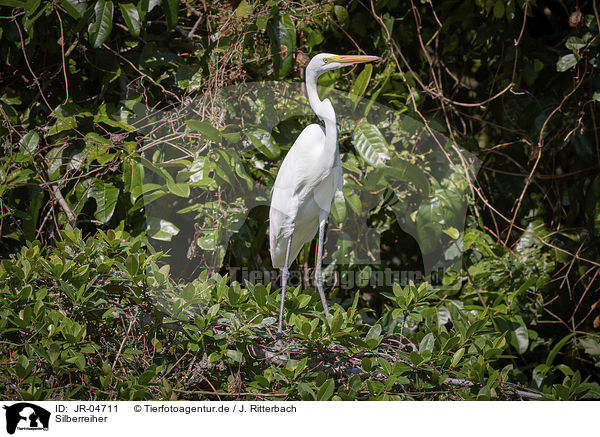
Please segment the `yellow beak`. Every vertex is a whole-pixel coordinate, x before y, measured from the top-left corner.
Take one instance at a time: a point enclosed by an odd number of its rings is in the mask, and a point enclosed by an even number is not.
[[[326,62],[335,62],[346,65],[350,65],[359,63],[372,62],[380,60],[381,58],[377,56],[357,55],[335,55],[326,59]]]

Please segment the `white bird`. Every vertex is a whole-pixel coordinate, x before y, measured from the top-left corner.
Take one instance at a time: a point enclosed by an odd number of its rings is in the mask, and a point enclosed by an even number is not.
[[[305,243],[311,241],[319,230],[315,276],[318,289],[325,313],[329,315],[328,307],[324,293],[321,269],[325,225],[328,217],[335,191],[342,188],[343,180],[337,137],[336,114],[329,99],[320,100],[317,91],[317,81],[319,76],[328,71],[359,63],[375,61],[381,59],[375,56],[337,55],[324,53],[314,56],[308,65],[305,73],[306,89],[310,106],[318,117],[323,121],[325,126],[314,124],[307,126],[297,138],[280,167],[273,189],[269,216],[270,220],[270,250],[273,267],[282,269],[282,294],[277,337],[281,337],[286,287],[289,267]]]

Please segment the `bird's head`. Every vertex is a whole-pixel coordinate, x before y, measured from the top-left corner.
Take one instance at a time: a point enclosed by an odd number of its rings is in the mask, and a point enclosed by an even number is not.
[[[333,70],[348,66],[354,65],[359,63],[372,62],[382,59],[376,56],[358,55],[337,55],[326,53],[322,53],[313,57],[307,67],[307,72],[311,72],[316,73],[317,76],[327,71]]]
[[[316,87],[319,76],[328,71],[360,63],[376,61],[380,59],[378,56],[353,55],[337,55],[326,53],[322,53],[313,57],[306,68],[306,81],[307,91],[311,107],[321,120],[330,120],[335,122],[335,112],[329,100],[327,99],[320,101],[317,94]]]

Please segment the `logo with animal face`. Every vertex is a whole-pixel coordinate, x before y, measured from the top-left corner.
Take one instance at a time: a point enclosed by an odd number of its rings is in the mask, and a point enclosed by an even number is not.
[[[22,402],[8,406],[4,406],[6,418],[6,429],[9,435],[14,434],[17,429],[22,430],[48,430],[51,413],[43,408],[31,403]]]

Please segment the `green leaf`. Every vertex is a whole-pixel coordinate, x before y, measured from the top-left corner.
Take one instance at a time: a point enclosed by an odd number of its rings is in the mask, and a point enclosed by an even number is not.
[[[106,104],[102,104],[98,109],[98,112],[94,116],[94,122],[99,123],[104,123],[110,126],[115,127],[122,129],[126,131],[132,131],[136,129],[121,119],[114,116],[109,115],[109,108]]]
[[[346,219],[347,212],[346,209],[346,203],[344,195],[342,191],[336,190],[333,202],[331,207],[331,211],[334,219],[337,223],[343,223]]]
[[[362,120],[356,127],[353,134],[353,140],[355,148],[367,163],[374,167],[384,167],[387,160],[391,159],[387,148],[387,142],[377,127],[365,120]]]
[[[533,285],[537,282],[538,278],[536,277],[531,277],[526,280],[517,290],[509,294],[507,301],[510,305],[514,301],[517,296],[526,290],[527,290]]]
[[[32,155],[38,147],[40,138],[38,134],[34,131],[30,131],[20,140],[20,147],[21,151],[28,155]]]
[[[334,13],[337,21],[342,25],[346,25],[349,21],[349,15],[347,9],[343,6],[339,5],[335,5],[334,8]]]
[[[77,122],[74,116],[68,116],[66,117],[58,115],[56,122],[52,125],[48,131],[48,135],[54,135],[61,132],[73,129],[77,126]]]
[[[235,11],[235,15],[240,18],[244,18],[247,17],[252,14],[253,10],[252,6],[248,4],[247,0],[242,0],[239,4]]]
[[[222,142],[222,136],[218,129],[215,128],[211,123],[207,121],[193,120],[186,120],[185,122],[188,127],[192,130],[196,131],[200,133],[202,137],[209,141],[212,141],[218,143]]]
[[[570,69],[571,68],[577,64],[577,59],[575,55],[573,54],[568,54],[563,56],[558,60],[558,61],[556,65],[556,70],[559,72],[563,72]]]
[[[208,314],[211,318],[213,318],[219,313],[220,309],[220,304],[217,303],[217,304],[212,305],[209,309]]]
[[[361,361],[361,368],[366,372],[370,372],[372,368],[372,362],[371,358],[365,357],[363,357]]]
[[[208,356],[208,363],[213,363],[219,361],[222,357],[223,356],[222,352],[215,352],[217,351],[213,352]]]
[[[280,154],[280,149],[276,143],[271,133],[263,129],[256,128],[251,131],[246,133],[247,138],[249,139],[253,146],[271,160],[274,160],[278,158]]]
[[[454,353],[451,364],[451,367],[456,367],[458,363],[459,363],[463,356],[465,351],[465,347],[461,348]]]
[[[325,381],[321,386],[317,394],[317,400],[320,401],[325,401],[329,400],[332,396],[334,392],[335,386],[334,380],[330,378]]]
[[[518,353],[523,354],[527,350],[529,343],[529,336],[527,327],[523,324],[514,330],[511,334],[511,343],[516,346]]]
[[[449,227],[448,229],[444,229],[443,232],[451,237],[451,238],[456,240],[457,239],[460,237],[460,233],[457,229],[453,227]]]
[[[88,6],[86,0],[59,0],[60,3],[70,16],[75,19],[78,20],[82,18]]]
[[[147,219],[148,231],[151,238],[162,241],[171,241],[171,238],[179,233],[179,228],[172,223],[166,220],[153,217],[148,217]]]
[[[41,0],[26,0],[25,6],[25,10],[28,16],[36,12],[41,2]],[[34,19],[29,22],[32,23],[38,18],[34,18]]]
[[[112,183],[104,183],[103,181],[96,179],[92,185],[88,194],[88,198],[94,198],[96,201],[96,210],[94,214],[95,218],[103,223],[107,224],[114,212],[117,202],[119,194],[119,189],[115,187]]]
[[[434,337],[433,333],[430,332],[424,336],[419,345],[419,352],[422,352],[426,350],[431,351],[433,351],[434,345]]]
[[[341,312],[340,311],[336,311],[333,317],[331,324],[331,330],[332,334],[337,333],[341,327],[343,323],[343,317]]]
[[[308,357],[304,357],[300,362],[299,361],[294,371],[294,378],[298,378],[304,371],[306,368],[308,364]]]
[[[154,365],[152,365],[142,373],[138,378],[138,384],[145,386],[149,384],[156,376],[157,374],[158,366]]]
[[[359,195],[350,191],[350,190],[343,189],[345,200],[347,201],[351,208],[356,214],[361,215],[362,213],[362,203]]]
[[[311,296],[305,294],[301,294],[303,295],[298,296],[297,301],[298,299],[298,308],[300,309],[305,307],[309,304],[311,300]]]
[[[170,192],[175,195],[180,197],[187,198],[189,197],[190,193],[190,188],[188,184],[186,183],[176,183],[172,181],[167,181],[167,187],[169,191]]]
[[[85,153],[88,164],[95,160],[97,160],[99,164],[104,164],[114,158],[114,154],[109,152],[112,145],[111,141],[107,138],[105,138],[94,132],[88,132],[85,136],[85,145],[86,143]]]
[[[256,24],[258,28],[258,29],[262,31],[266,29],[269,17],[270,16],[264,15],[259,17],[256,20]]]
[[[320,44],[324,41],[324,38],[322,34],[319,30],[309,30],[307,35],[306,36],[306,45],[309,47],[314,47]]]
[[[131,254],[126,258],[125,265],[128,273],[132,276],[133,276],[138,273],[139,267],[139,261],[137,257]]]
[[[141,21],[144,22],[146,21],[146,16],[149,11],[155,7],[158,3],[158,1],[143,0],[139,0],[138,3],[138,9],[140,16]]]
[[[299,384],[298,385],[298,392],[303,400],[316,400],[316,395],[310,386],[309,386],[305,383],[301,383]]]
[[[312,328],[312,327],[309,322],[304,322],[301,327],[301,331],[304,336],[307,337],[310,335]]]
[[[380,356],[377,360],[382,369],[384,376],[390,376],[392,373],[392,367],[390,363],[384,358]]]
[[[495,5],[494,3],[493,13],[495,18],[499,19],[503,17],[505,12],[504,0],[496,0]]]
[[[82,166],[86,160],[87,151],[85,147],[79,145],[71,149],[68,156],[67,165],[68,169],[79,170]]]
[[[579,340],[580,344],[584,347],[585,352],[590,355],[596,356],[600,356],[600,340],[592,337],[586,337],[588,338],[583,338]]]
[[[267,291],[263,284],[257,284],[253,291],[253,294],[256,302],[259,307],[263,307],[266,305],[267,301]]]
[[[430,191],[431,189],[428,177],[423,170],[416,165],[411,163],[396,156],[394,156],[385,168],[384,177],[389,183],[393,184],[399,181],[405,181],[415,186],[423,196],[429,196]]]
[[[410,358],[411,363],[417,366],[423,362],[424,360],[422,356],[417,352],[415,351],[411,351],[409,355],[409,360]]]
[[[197,239],[198,246],[204,250],[215,250],[220,240],[218,236],[218,229],[214,230],[210,230],[204,231],[202,235]]]
[[[366,336],[366,340],[373,339],[378,339],[381,333],[382,329],[381,325],[379,324],[374,324],[369,330]]]
[[[271,41],[271,49],[274,60],[274,72],[276,79],[283,79],[291,69],[293,62],[293,57],[296,46],[296,31],[294,23],[292,19],[289,15],[282,15],[274,18],[267,30],[268,35]]]
[[[26,215],[23,219],[23,225],[22,225],[25,236],[28,240],[34,240],[37,229],[37,224],[42,206],[44,197],[44,192],[38,185],[32,185],[30,189],[30,196],[29,201],[27,204]]]
[[[203,77],[202,70],[183,65],[178,68],[178,69],[175,75],[175,79],[179,87],[191,93],[201,88]]]
[[[15,366],[15,370],[17,375],[20,379],[23,379],[29,375],[35,364],[35,362],[30,362],[26,356],[20,355]]]
[[[573,376],[575,373],[570,367],[564,364],[559,364],[555,367],[559,370],[566,376]]]
[[[237,362],[242,362],[243,356],[244,355],[240,352],[236,350],[227,350],[226,353],[226,355],[234,361]]]
[[[0,0],[0,6],[4,6],[21,8],[25,8],[26,6],[26,1],[24,0]]]
[[[168,29],[169,31],[173,29],[177,25],[178,17],[178,12],[179,0],[162,0],[163,8],[166,18]]]
[[[592,35],[588,33],[583,37],[572,36],[568,38],[565,44],[565,46],[575,54],[576,53],[582,48],[584,48],[587,44],[591,36]]]
[[[88,30],[89,34],[90,42],[94,48],[99,48],[108,38],[112,30],[114,6],[112,1],[98,0],[95,6],[95,22],[90,25]]]
[[[372,74],[373,68],[372,64],[366,64],[365,66],[354,82],[350,91],[351,97],[350,95],[351,100],[354,104],[355,109],[360,99],[364,94],[367,88],[370,79]]]
[[[141,26],[139,14],[137,7],[132,3],[119,3],[119,7],[121,11],[123,17],[131,35],[136,37],[140,35]]]
[[[51,180],[56,180],[60,175],[60,171],[62,163],[62,157],[63,147],[55,147],[48,152],[45,158],[46,164],[48,168],[48,174]]]
[[[166,181],[173,181],[173,179],[169,172],[160,167],[159,167],[150,161],[140,156],[139,160],[142,165],[157,175],[161,177]]]
[[[144,167],[140,164],[132,160],[123,161],[123,179],[125,191],[129,193],[133,204],[143,192]]]
[[[563,347],[575,334],[576,333],[569,333],[560,340],[552,349],[548,355],[545,363],[547,366],[551,366],[555,358],[559,352]]]

